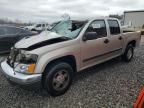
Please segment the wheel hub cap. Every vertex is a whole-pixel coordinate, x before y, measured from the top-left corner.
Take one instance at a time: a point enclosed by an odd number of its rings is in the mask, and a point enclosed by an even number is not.
[[[63,75],[58,75],[60,76],[57,76],[56,80],[59,82],[63,83],[65,78],[64,77]]]
[[[69,76],[67,71],[65,70],[61,70],[59,71],[54,75],[53,82],[53,88],[58,91],[63,89],[66,88],[69,82]]]

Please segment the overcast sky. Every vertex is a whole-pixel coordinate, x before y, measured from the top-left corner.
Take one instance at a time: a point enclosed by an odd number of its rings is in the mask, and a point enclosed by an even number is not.
[[[52,22],[61,18],[61,17],[64,13],[68,13],[71,17],[72,18],[86,18],[98,16],[106,16],[110,14],[121,14],[126,10],[136,10],[140,9],[140,10],[144,9],[144,1],[142,0],[0,0],[0,17],[3,18],[7,18],[15,20],[16,19],[24,21],[43,21]]]

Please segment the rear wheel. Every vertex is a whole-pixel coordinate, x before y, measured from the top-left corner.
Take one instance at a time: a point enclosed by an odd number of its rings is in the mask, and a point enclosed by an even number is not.
[[[63,94],[67,91],[70,86],[72,82],[73,76],[73,70],[71,66],[67,63],[63,62],[58,62],[60,63],[54,63],[46,68],[43,82],[44,87],[50,95],[54,96],[58,96]]]
[[[133,45],[129,44],[126,49],[123,55],[122,54],[122,59],[127,62],[131,61],[133,57],[134,53],[134,49]]]

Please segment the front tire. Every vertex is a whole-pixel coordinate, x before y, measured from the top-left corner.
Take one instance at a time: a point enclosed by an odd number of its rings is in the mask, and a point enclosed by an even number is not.
[[[71,66],[68,63],[62,62],[55,63],[57,62],[54,63],[46,68],[43,82],[44,87],[48,93],[52,96],[58,96],[64,94],[69,88],[72,82],[73,78],[73,70]]]
[[[123,55],[122,54],[122,59],[126,62],[130,62],[132,60],[134,53],[134,49],[133,45],[129,44],[126,48],[126,49]]]

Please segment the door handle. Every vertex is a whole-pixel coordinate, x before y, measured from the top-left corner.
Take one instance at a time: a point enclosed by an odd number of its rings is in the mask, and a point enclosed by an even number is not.
[[[122,40],[123,38],[121,36],[117,39]]]
[[[110,40],[106,39],[104,41],[105,44],[109,43],[109,41]]]

